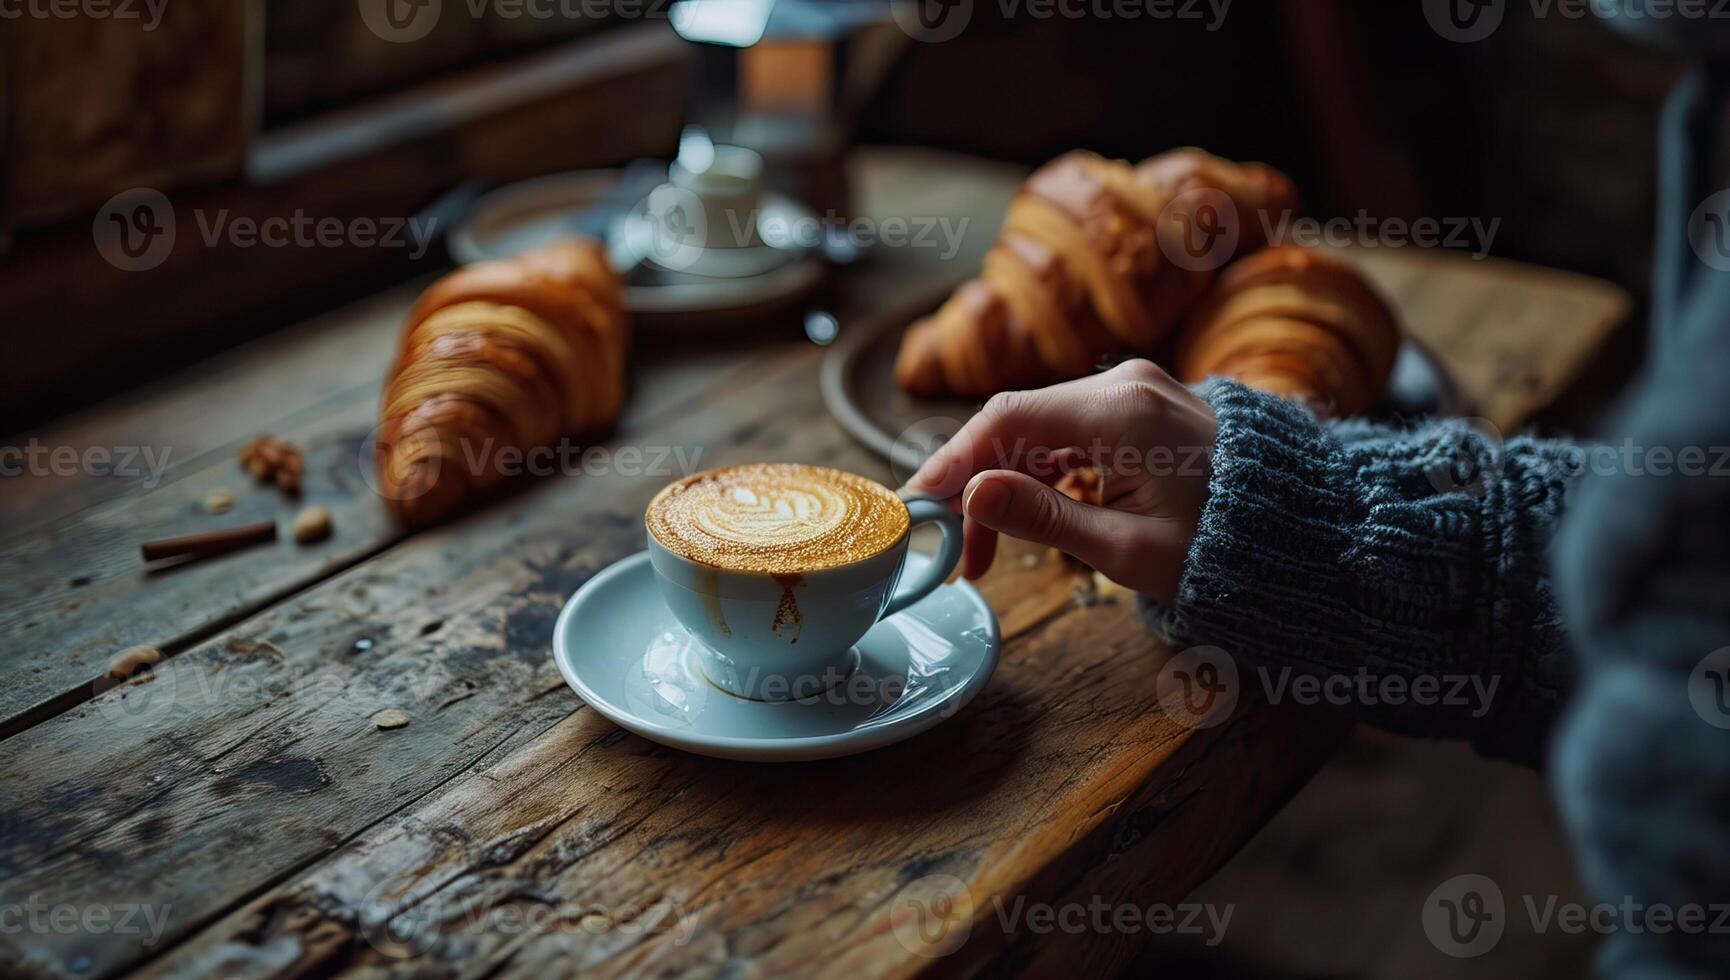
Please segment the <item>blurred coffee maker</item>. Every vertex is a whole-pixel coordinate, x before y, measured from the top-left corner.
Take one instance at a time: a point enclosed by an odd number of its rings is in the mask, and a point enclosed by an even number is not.
[[[794,197],[832,225],[844,225],[850,211],[844,159],[855,122],[908,37],[895,26],[885,0],[679,0],[668,11],[675,30],[697,49],[687,90],[686,120],[705,129],[716,142],[747,147],[763,156],[763,185]]]

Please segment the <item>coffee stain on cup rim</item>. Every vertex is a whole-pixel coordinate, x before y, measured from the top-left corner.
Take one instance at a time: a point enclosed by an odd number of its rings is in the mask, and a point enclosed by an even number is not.
[[[781,594],[772,624],[772,633],[779,636],[783,634],[784,629],[790,632],[788,639],[790,644],[797,644],[803,625],[803,618],[798,606],[794,590],[803,583],[804,575],[800,573],[774,574],[770,577],[781,587]]]

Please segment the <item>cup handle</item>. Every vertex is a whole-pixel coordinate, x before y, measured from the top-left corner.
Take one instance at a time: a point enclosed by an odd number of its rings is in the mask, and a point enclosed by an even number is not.
[[[940,527],[942,534],[941,545],[935,557],[915,582],[900,584],[879,619],[886,618],[900,612],[927,596],[947,580],[959,563],[962,553],[962,518],[941,501],[927,498],[917,498],[906,501],[912,526],[933,522]]]

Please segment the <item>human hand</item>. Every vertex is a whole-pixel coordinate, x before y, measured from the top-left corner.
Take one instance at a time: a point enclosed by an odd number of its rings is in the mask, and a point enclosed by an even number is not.
[[[966,534],[961,570],[968,579],[982,576],[993,563],[999,533],[1063,550],[1126,587],[1163,601],[1173,598],[1207,496],[1210,459],[1217,426],[1210,407],[1149,360],[1133,360],[1098,375],[1037,390],[999,394],[929,458],[904,488],[905,492],[958,500]],[[1073,500],[1053,487],[1064,475],[1090,466],[1102,475],[1097,506]]]

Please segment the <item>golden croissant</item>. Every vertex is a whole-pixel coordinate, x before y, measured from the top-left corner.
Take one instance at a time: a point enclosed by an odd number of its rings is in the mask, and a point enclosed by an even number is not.
[[[1151,354],[1208,291],[1227,256],[1204,247],[1220,240],[1240,253],[1264,247],[1271,216],[1296,206],[1292,181],[1264,164],[1236,164],[1190,148],[1149,159],[1137,167],[1083,151],[1071,152],[1035,171],[1015,198],[979,277],[963,285],[937,313],[913,325],[906,333],[896,363],[897,384],[915,395],[976,397],[1078,377],[1093,371],[1106,354]]]
[[[1262,251],[1227,268],[1213,293],[1180,331],[1172,359],[1174,374],[1187,383],[1213,375],[1231,377],[1255,388],[1306,402],[1322,414],[1349,417],[1372,407],[1388,382],[1401,339],[1395,315],[1373,288],[1347,263],[1318,251],[1292,246],[1279,246]]]
[[[375,455],[378,489],[398,518],[414,526],[437,521],[510,475],[499,454],[548,446],[564,434],[601,430],[615,423],[624,398],[624,369],[629,333],[620,284],[599,244],[586,239],[568,239],[503,260],[475,263],[445,276],[425,290],[406,320],[393,366],[384,385]]]

